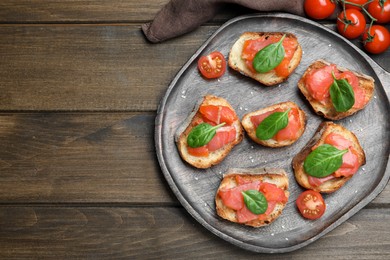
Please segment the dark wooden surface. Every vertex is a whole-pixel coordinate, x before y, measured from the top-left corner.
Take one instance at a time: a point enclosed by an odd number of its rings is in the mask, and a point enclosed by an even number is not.
[[[232,6],[223,7],[217,17],[194,32],[161,44],[148,44],[140,30],[141,24],[152,19],[156,13],[167,1],[51,1],[17,1],[5,0],[0,2],[0,258],[70,258],[112,259],[181,258],[193,259],[225,257],[229,259],[267,258],[274,259],[327,258],[390,259],[390,185],[372,202],[346,222],[319,240],[302,249],[283,255],[258,255],[233,246],[212,234],[195,221],[181,206],[166,183],[157,161],[154,145],[154,122],[158,105],[172,79],[183,65],[210,35],[228,19],[252,11]],[[372,56],[381,66],[390,71],[390,50],[381,55]]]

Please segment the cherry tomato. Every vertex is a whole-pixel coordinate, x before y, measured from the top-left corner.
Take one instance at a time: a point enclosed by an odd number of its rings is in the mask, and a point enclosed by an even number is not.
[[[347,2],[353,3],[356,4],[363,5],[368,1],[366,0],[348,0]],[[348,9],[352,9],[361,10],[361,7],[356,6],[349,4],[345,4],[345,8]]]
[[[304,4],[304,8],[306,13],[310,18],[317,19],[324,19],[330,16],[334,11],[336,7],[336,4],[330,0],[305,0]]]
[[[324,213],[326,208],[326,206],[322,196],[319,192],[311,190],[306,190],[298,196],[297,201],[296,199],[296,204],[302,216],[308,219],[317,219],[321,217]]]
[[[373,25],[369,31],[367,30],[363,35],[363,37],[364,47],[366,51],[374,54],[378,54],[383,52],[387,50],[389,48],[390,44],[390,34],[388,30],[383,26],[379,25]]]
[[[198,68],[202,75],[206,78],[210,79],[214,78],[218,78],[222,76],[226,70],[226,61],[224,57],[220,52],[216,51],[215,51],[206,56],[202,56],[198,61]]]
[[[337,28],[339,33],[348,39],[354,39],[360,36],[364,32],[366,24],[366,21],[364,15],[359,11],[355,9],[346,9],[345,12],[346,13],[342,12],[338,15],[337,24]]]
[[[390,0],[375,0],[369,4],[367,9],[370,14],[376,19],[377,19],[376,23],[386,23],[390,22]]]

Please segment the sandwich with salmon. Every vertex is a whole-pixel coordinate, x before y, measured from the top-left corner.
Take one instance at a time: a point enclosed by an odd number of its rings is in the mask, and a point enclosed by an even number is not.
[[[304,131],[306,122],[306,116],[303,110],[298,107],[298,105],[293,102],[289,101],[276,104],[245,114],[242,119],[241,123],[249,137],[255,142],[261,145],[271,147],[281,147],[290,145],[297,141]]]
[[[347,117],[363,109],[369,102],[372,98],[374,91],[374,79],[367,75],[346,69],[323,60],[317,60],[309,66],[301,78],[298,83],[298,87],[310,104],[316,113],[328,119],[337,120]]]
[[[215,196],[216,210],[218,216],[229,221],[236,223],[254,227],[259,227],[267,225],[275,221],[281,214],[288,200],[289,194],[289,183],[287,175],[283,169],[263,168],[259,169],[230,169],[223,177]]]
[[[267,86],[278,84],[286,80],[300,63],[302,55],[302,50],[297,38],[294,34],[279,32],[245,32],[239,37],[230,50],[228,62],[229,67]]]
[[[227,156],[234,146],[241,142],[243,138],[243,129],[234,109],[224,98],[211,95],[206,95],[196,107],[183,125],[178,130],[175,139],[180,155],[184,161],[197,168],[208,168],[221,162]]]
[[[323,193],[331,193],[336,191],[341,188],[344,184],[356,174],[361,166],[365,164],[365,154],[356,136],[350,131],[341,125],[330,122],[322,122],[312,139],[308,143],[293,159],[292,164],[296,181],[304,188]]]

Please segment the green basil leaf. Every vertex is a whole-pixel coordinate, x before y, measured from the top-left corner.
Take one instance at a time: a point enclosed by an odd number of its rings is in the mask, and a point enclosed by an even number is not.
[[[286,127],[287,127],[288,123],[288,114],[291,109],[289,109],[283,112],[275,112],[271,114],[262,121],[258,126],[256,130],[256,137],[260,139],[261,140],[267,140],[272,138],[277,132]]]
[[[246,207],[253,213],[256,214],[261,214],[265,213],[268,207],[268,203],[264,195],[264,194],[259,191],[255,190],[249,190],[245,191],[242,191],[243,196]]]
[[[342,79],[338,80],[335,77],[333,73],[332,72],[334,80],[330,88],[330,95],[333,105],[335,108],[337,112],[344,112],[349,110],[354,105],[355,101],[354,91],[353,91],[352,87],[346,79]]]
[[[279,65],[281,63],[285,56],[285,50],[282,43],[286,35],[282,35],[284,36],[276,43],[271,44],[258,51],[255,56],[252,63],[255,70],[260,73],[265,73],[273,69]]]
[[[189,134],[187,138],[187,143],[190,147],[195,148],[203,146],[210,142],[213,137],[214,137],[216,133],[216,129],[217,129],[225,124],[225,123],[220,124],[215,126],[211,126],[210,124],[206,123],[201,123],[193,128]]]
[[[327,144],[323,144],[318,147],[309,154],[304,161],[304,169],[306,173],[314,177],[320,178],[325,177],[331,174],[341,167],[343,161],[342,158],[344,154],[348,152],[348,149],[340,150],[331,145]]]

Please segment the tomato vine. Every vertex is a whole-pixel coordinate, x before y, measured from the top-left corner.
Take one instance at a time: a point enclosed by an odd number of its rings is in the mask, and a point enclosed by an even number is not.
[[[358,7],[370,18],[370,22],[369,29],[370,30],[374,22],[378,20],[372,16],[368,11],[366,5],[367,5],[373,2],[375,0],[370,0],[363,4],[359,4],[348,1],[342,0],[335,0],[338,1],[341,3],[343,10],[344,15],[346,12],[346,5],[348,5]]]
[[[362,36],[362,42],[366,51],[373,53],[380,53],[386,51],[390,45],[390,33],[386,27],[378,24],[389,23],[390,19],[390,0],[328,0],[324,1],[320,0],[305,0],[304,6],[307,17],[318,20],[330,17],[334,13],[336,4],[340,6],[341,10],[337,17],[337,31],[343,36],[348,39],[354,39]],[[371,51],[374,46],[375,52]],[[365,27],[368,23],[368,28]]]

